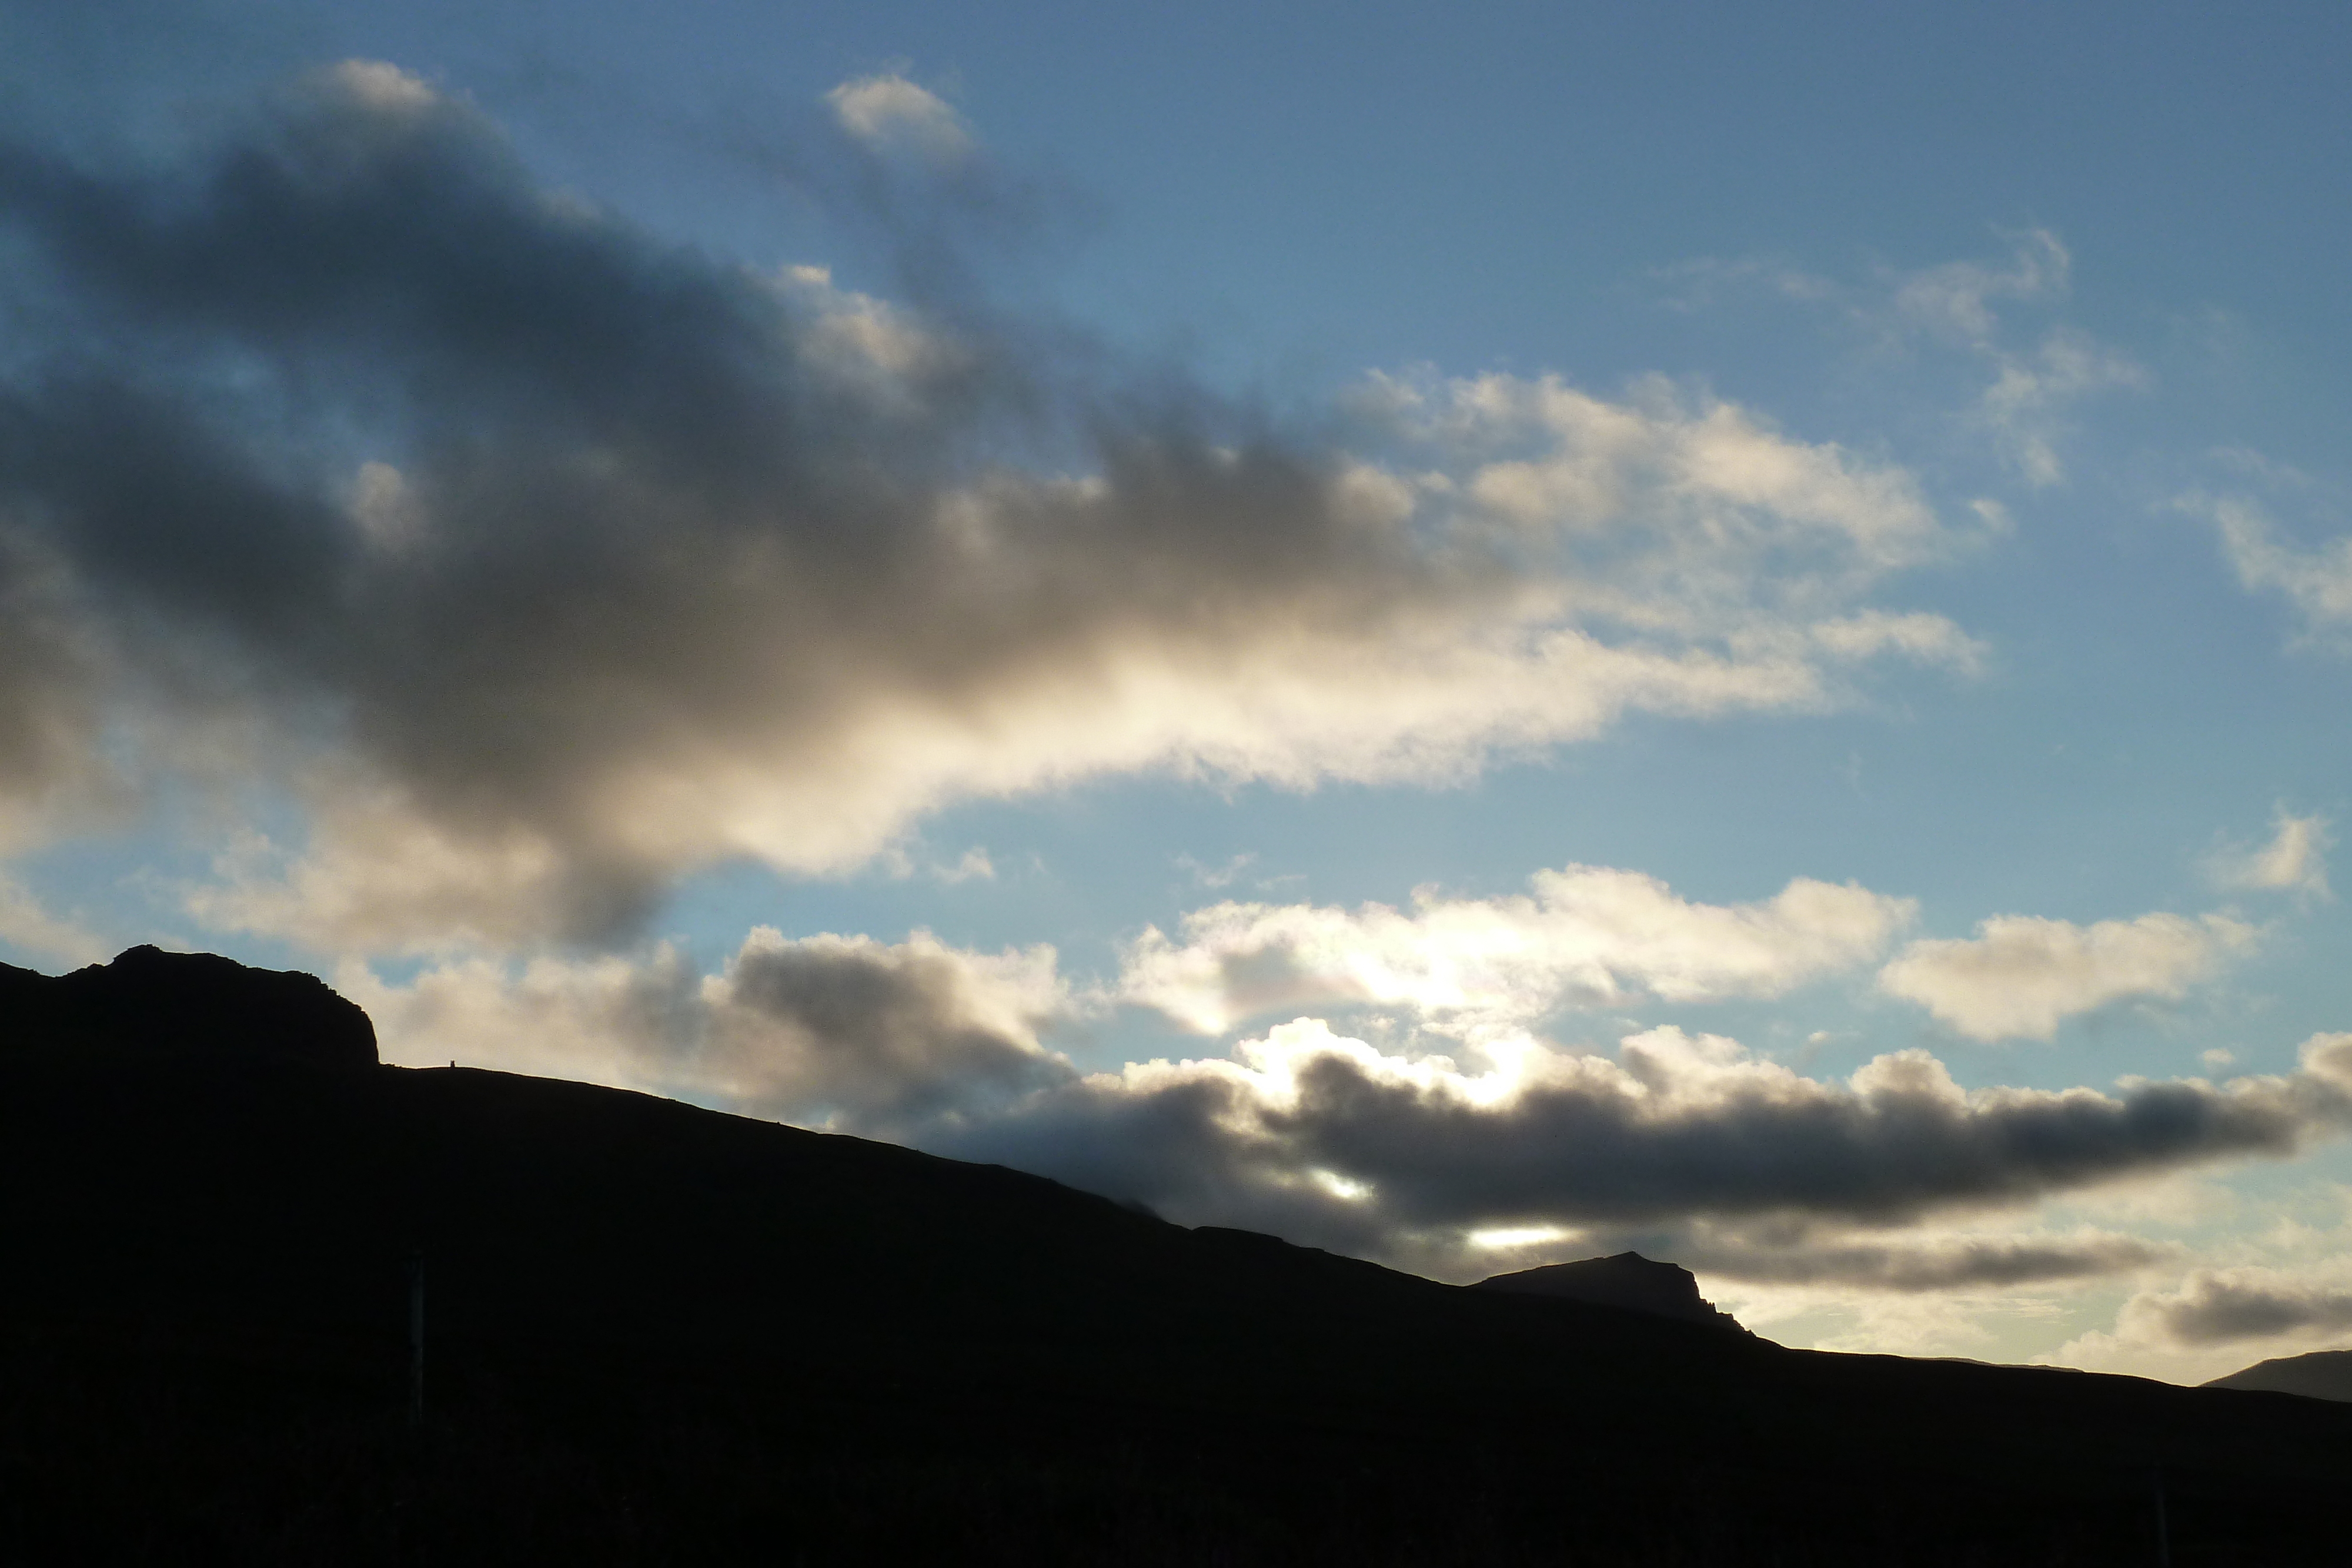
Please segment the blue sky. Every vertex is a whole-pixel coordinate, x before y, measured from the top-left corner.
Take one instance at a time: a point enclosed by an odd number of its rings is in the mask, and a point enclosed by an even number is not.
[[[1787,1343],[2073,1364],[2191,1380],[2352,1335],[2352,1017],[2340,992],[2352,936],[2334,885],[2352,670],[2351,320],[2329,262],[2346,253],[2347,19],[2326,7],[1333,7],[320,5],[274,2],[0,12],[0,957],[54,970],[148,940],[323,972],[375,1014],[387,1055],[581,1076],[1042,1170],[1198,1221],[1245,1224],[1455,1279],[1631,1245],[1693,1266],[1714,1298]]]

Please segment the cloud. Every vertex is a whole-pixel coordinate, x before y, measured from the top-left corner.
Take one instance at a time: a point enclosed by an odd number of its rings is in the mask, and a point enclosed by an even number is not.
[[[2054,233],[2036,228],[2012,237],[2011,261],[2004,267],[1958,260],[1893,277],[1890,316],[1897,329],[1921,332],[1990,361],[1995,379],[1979,395],[1973,416],[2027,484],[2037,488],[2056,485],[2065,477],[2058,445],[2067,432],[2063,412],[2068,405],[2099,391],[2146,386],[2147,374],[2138,364],[2078,329],[2062,326],[2049,330],[2030,351],[2004,345],[1997,300],[2033,304],[2062,298],[2068,290],[2072,256]]]
[[[2136,1268],[2162,1253],[2101,1232],[2023,1238],[1855,1236],[1946,1214],[2004,1208],[2244,1157],[2285,1155],[2352,1123],[2352,1035],[2313,1037],[2294,1072],[2223,1082],[2126,1081],[2115,1090],[1960,1089],[1930,1054],[1914,1050],[1880,1055],[1845,1080],[1811,1079],[1723,1038],[1660,1028],[1625,1037],[1612,1057],[1572,1052],[1526,1036],[1481,1040],[1463,1060],[1403,1047],[1383,1050],[1304,1018],[1214,1056],[1084,1074],[1045,1040],[1087,1009],[1045,946],[986,954],[950,947],[920,932],[899,945],[832,935],[793,940],[761,928],[709,977],[667,948],[640,959],[540,959],[516,969],[477,959],[443,964],[395,986],[349,962],[336,984],[372,1012],[388,1060],[558,1071],[1038,1172],[1193,1223],[1234,1224],[1453,1274],[1477,1272],[1478,1237],[1505,1230],[1667,1238],[1682,1261],[1734,1278],[1903,1292],[2085,1279]]]
[[[858,141],[881,152],[911,151],[945,162],[966,155],[973,145],[970,131],[953,108],[933,93],[894,71],[842,82],[825,95],[840,126]]]
[[[1859,1296],[1992,1296],[2032,1287],[2072,1287],[2179,1260],[2182,1248],[2085,1227],[2068,1233],[1987,1234],[1918,1226],[1896,1237],[1800,1218],[1704,1220],[1660,1228],[1528,1227],[1471,1232],[1465,1247],[1422,1253],[1413,1260],[1437,1272],[1465,1275],[1631,1250],[1685,1266],[1713,1284],[1760,1288],[1738,1292],[1751,1302],[1768,1300],[1780,1311],[1802,1310],[1803,1304],[1852,1304]],[[1497,1249],[1528,1254],[1500,1263],[1491,1256]]]
[[[1157,1009],[1196,1032],[1211,1036],[1267,1013],[1351,1003],[1402,1005],[1459,1028],[1527,1026],[1562,1005],[1616,1007],[1650,996],[1679,1003],[1780,995],[1809,980],[1874,959],[1915,912],[1912,901],[1800,878],[1765,903],[1726,906],[1688,903],[1654,877],[1633,872],[1575,865],[1531,877],[1532,895],[1454,900],[1423,891],[1409,914],[1375,903],[1352,912],[1325,906],[1224,902],[1186,916],[1181,945],[1150,927],[1127,949],[1119,986],[1123,998]]]
[[[765,273],[659,242],[619,218],[540,188],[485,116],[388,66],[329,70],[178,165],[90,168],[26,142],[0,143],[0,227],[26,336],[0,375],[0,586],[45,608],[4,633],[26,650],[0,679],[0,721],[25,736],[0,783],[21,813],[130,758],[141,784],[200,749],[220,760],[205,787],[293,823],[247,843],[193,907],[208,921],[338,952],[615,938],[635,929],[680,874],[739,857],[803,873],[858,865],[942,805],[1141,770],[1306,789],[1329,779],[1445,784],[1507,756],[1593,737],[1630,711],[1686,716],[1818,710],[1851,699],[1862,671],[1887,659],[1966,669],[1979,650],[1948,621],[1870,601],[1890,573],[1939,559],[1951,538],[1902,470],[1779,432],[1754,412],[1654,381],[1612,402],[1548,378],[1381,378],[1311,438],[1194,391],[1073,367],[994,311],[889,306],[810,268]],[[835,111],[878,134],[942,123],[920,88],[886,76],[843,88]]]
[[[1885,1226],[1944,1211],[2019,1206],[2057,1194],[2226,1159],[2290,1154],[2309,1138],[2335,1134],[2352,1113],[2352,1036],[2314,1037],[2296,1073],[2226,1083],[2127,1082],[2117,1091],[1959,1090],[1936,1059],[1917,1050],[1879,1056],[1844,1082],[1818,1082],[1750,1055],[1734,1041],[1664,1028],[1627,1038],[1613,1061],[1524,1042],[1470,1071],[1444,1057],[1390,1054],[1305,1019],[1239,1045],[1232,1058],[1139,1063],[1039,1092],[1005,1113],[926,1142],[941,1152],[1003,1161],[1151,1206],[1172,1218],[1248,1224],[1353,1251],[1381,1251],[1421,1236],[1510,1228],[1687,1224],[1697,1219],[1795,1218]]]
[[[2090,1232],[2073,1236],[2017,1238],[1948,1237],[1905,1242],[1802,1239],[1773,1245],[1698,1239],[1672,1243],[1672,1257],[1696,1271],[1748,1283],[1837,1287],[1902,1293],[2006,1291],[2027,1286],[2077,1283],[2130,1272],[2178,1256],[2179,1249],[2112,1233]]]
[[[0,940],[30,954],[53,958],[73,967],[106,962],[116,949],[78,922],[51,914],[19,881],[0,874]]]
[[[1258,859],[1256,852],[1238,852],[1221,865],[1211,868],[1189,853],[1177,855],[1171,862],[1178,868],[1186,872],[1196,885],[1213,890],[1229,886],[1241,878]]]
[[[905,881],[920,875],[950,886],[972,881],[993,882],[998,874],[994,861],[984,846],[971,846],[952,862],[927,856],[920,860],[904,844],[893,844],[877,855],[877,864],[892,878]]]
[[[1980,347],[1990,343],[2000,324],[1994,300],[2038,301],[2064,295],[2070,280],[2072,256],[2055,234],[2046,229],[2033,229],[2011,236],[2011,252],[2007,266],[1990,266],[1979,261],[1958,260],[1891,277],[1891,312],[1907,326],[1959,343]]]
[[[1997,377],[1980,396],[1978,417],[1993,432],[2007,458],[2030,486],[2039,488],[2061,483],[2065,476],[2057,445],[2068,430],[2062,413],[2065,406],[2093,392],[2114,388],[2141,388],[2148,382],[2147,373],[2137,363],[2075,329],[2061,329],[2050,332],[2032,354],[1999,353]]]
[[[2305,547],[2285,538],[2263,505],[2252,497],[2190,493],[2175,503],[2183,510],[2204,517],[2217,528],[2225,555],[2247,591],[2274,591],[2284,596],[2302,621],[2302,636],[2310,642],[2342,644],[2352,626],[2352,534],[2339,535],[2315,546]]]
[[[911,1117],[943,1125],[1005,1097],[1073,1078],[1068,1062],[1039,1043],[1039,1025],[1066,1011],[1069,1000],[1049,946],[986,955],[948,947],[923,932],[897,946],[830,934],[793,940],[763,926],[753,931],[719,975],[698,976],[677,952],[664,947],[645,959],[534,960],[518,972],[480,959],[431,967],[405,985],[387,985],[360,964],[346,964],[336,983],[374,1018],[385,1060],[418,1066],[446,1060],[613,1082],[817,1125],[840,1124],[881,1135]]]
[[[1961,259],[1909,271],[1881,268],[1870,284],[1856,287],[1761,260],[1702,259],[1655,274],[1675,287],[1665,303],[1684,312],[1706,308],[1725,294],[1763,292],[1802,303],[1834,307],[1883,352],[1906,352],[1922,341],[1956,352],[1978,369],[1990,368],[1992,379],[1975,394],[1964,419],[2030,486],[2046,487],[2065,478],[2061,448],[2071,431],[2066,410],[2099,391],[2146,387],[2150,378],[2144,367],[2080,329],[2061,324],[2045,329],[2031,346],[2022,346],[2003,316],[2018,307],[2050,308],[2067,295],[2073,257],[2051,231],[2037,229],[2012,235],[2006,263]]]
[[[1969,1038],[1989,1041],[2007,1038],[2049,1039],[2063,1019],[2123,999],[2179,999],[2190,986],[2212,976],[2228,959],[2251,950],[2260,936],[2255,927],[2215,913],[2194,919],[2155,912],[2128,921],[2107,920],[2084,927],[2057,919],[2006,915],[1980,922],[1973,939],[1920,939],[1910,944],[1879,973],[1880,988],[1926,1007],[1940,1021]]]
[[[2295,816],[2282,810],[2274,815],[2273,839],[2266,844],[2253,849],[2229,849],[2214,857],[2209,868],[2217,883],[2225,888],[2253,891],[2291,892],[2307,898],[2326,900],[2333,897],[2326,875],[2326,854],[2335,842],[2329,820],[2323,815]]]
[[[68,568],[56,552],[6,527],[5,513],[0,511],[0,855],[19,850],[59,825],[88,821],[96,814],[128,804],[129,784],[104,747],[109,687],[119,683],[121,671],[110,639],[79,602]]]
[[[711,1014],[716,1051],[739,1082],[751,1082],[760,1103],[801,1110],[818,1104],[869,1128],[914,1115],[960,1115],[996,1096],[1068,1080],[1068,1063],[1038,1044],[1036,1028],[1068,1006],[1049,946],[986,956],[948,948],[922,933],[894,947],[867,939],[824,936],[791,941],[765,929],[755,933],[702,998]]]
[[[2152,1338],[2182,1347],[2199,1347],[2291,1335],[2338,1335],[2352,1332],[2352,1287],[2295,1277],[2269,1269],[2247,1269],[2194,1270],[2177,1291],[2137,1295],[2125,1307],[2117,1319],[2120,1338]]]

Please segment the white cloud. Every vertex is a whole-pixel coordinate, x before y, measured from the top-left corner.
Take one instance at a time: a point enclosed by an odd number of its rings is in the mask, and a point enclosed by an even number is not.
[[[911,151],[945,162],[969,153],[973,143],[969,131],[953,108],[933,93],[894,71],[841,82],[825,95],[840,125],[859,141],[880,151]]]
[[[2210,868],[2216,882],[2224,888],[2289,893],[2323,900],[2333,897],[2326,876],[2326,852],[2335,843],[2328,818],[2319,815],[2296,816],[2281,810],[2274,817],[2273,836],[2269,843],[2251,849],[2227,850],[2213,858]]]
[[[927,399],[952,392],[957,380],[975,370],[974,354],[944,331],[876,297],[835,287],[829,268],[806,264],[785,267],[775,281],[780,295],[806,325],[801,346],[810,366],[883,414],[908,417],[920,413]]]
[[[1765,903],[1723,906],[1686,902],[1656,878],[1634,872],[1577,865],[1532,876],[1530,895],[1455,900],[1422,893],[1408,914],[1376,903],[1352,912],[1326,906],[1223,903],[1186,916],[1181,944],[1150,928],[1129,947],[1118,988],[1124,998],[1153,1007],[1202,1034],[1217,1034],[1253,1016],[1354,1002],[1402,1006],[1454,1028],[1526,1027],[1559,1005],[1617,1006],[1648,996],[1681,1002],[1779,995],[1806,981],[1873,960],[1915,912],[1912,901],[1799,878]]]
[[[2131,920],[2105,920],[2085,927],[2061,920],[2019,915],[1996,916],[1980,923],[1973,939],[1923,939],[1913,942],[1880,972],[1882,989],[1923,1006],[1948,1026],[1973,1039],[2050,1038],[2063,1019],[2126,998],[2179,999],[2191,985],[2211,977],[2229,958],[2251,950],[2260,936],[2256,927],[2217,913],[2195,918],[2155,912]]]
[[[421,113],[436,108],[439,96],[426,81],[386,62],[350,58],[332,67],[325,74],[325,81],[357,102],[378,111]]]

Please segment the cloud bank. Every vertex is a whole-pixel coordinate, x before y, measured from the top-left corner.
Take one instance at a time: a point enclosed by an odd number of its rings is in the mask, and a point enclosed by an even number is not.
[[[1611,402],[1549,378],[1380,379],[1307,436],[1165,382],[1108,386],[987,311],[891,307],[808,266],[761,270],[677,246],[539,184],[484,116],[388,65],[355,63],[320,73],[179,162],[94,167],[21,141],[0,145],[4,279],[19,327],[0,385],[0,818],[34,838],[83,803],[179,779],[226,797],[274,800],[291,829],[244,838],[193,906],[208,922],[344,951],[605,938],[630,929],[683,873],[738,856],[802,873],[856,865],[941,804],[1144,769],[1306,789],[1326,779],[1448,782],[1502,755],[1591,737],[1631,711],[1691,716],[1817,708],[1846,699],[1864,667],[1891,658],[1966,668],[1977,650],[1950,622],[1873,602],[1888,574],[1937,559],[1951,540],[1902,470],[1782,434],[1749,410],[1655,382]],[[967,131],[932,94],[889,75],[845,85],[831,106],[851,137],[951,150]]]
[[[2006,1291],[2028,1287],[2071,1284],[2133,1271],[2176,1257],[2179,1249],[2131,1237],[2096,1231],[2069,1236],[1987,1237],[1952,1235],[1891,1243],[1883,1239],[1799,1235],[1757,1241],[1703,1227],[1668,1241],[1676,1260],[1712,1276],[1757,1284],[1841,1287],[1902,1293]]]
[[[357,967],[338,980],[374,1015],[390,1060],[425,1062],[515,1040],[612,1081],[1040,1172],[1192,1222],[1245,1225],[1368,1256],[1457,1256],[1475,1233],[1502,1228],[1671,1228],[1735,1277],[1845,1281],[1911,1291],[1959,1282],[2080,1278],[2135,1266],[2153,1256],[2115,1238],[1903,1247],[1843,1234],[1948,1214],[2017,1207],[2059,1193],[2225,1160],[2288,1155],[2352,1122],[2352,1035],[2314,1037],[2294,1072],[2210,1082],[2126,1081],[2114,1091],[1964,1090],[1924,1051],[1886,1052],[1842,1081],[1811,1078],[1724,1039],[1661,1027],[1625,1037],[1611,1056],[1575,1052],[1526,1035],[1483,1039],[1466,1058],[1370,1044],[1304,1017],[1214,1056],[1084,1073],[1044,1040],[1080,1003],[1057,975],[1050,949],[972,955],[919,936],[902,945],[755,932],[720,974],[697,979],[674,955],[635,970],[618,960],[535,963],[512,978],[480,962],[431,968],[407,987],[387,987]]]
[[[2122,1335],[2158,1339],[2182,1347],[2200,1347],[2293,1334],[2342,1334],[2352,1331],[2352,1289],[2263,1269],[2194,1270],[2177,1291],[2142,1294],[2127,1302],[2118,1320]]]

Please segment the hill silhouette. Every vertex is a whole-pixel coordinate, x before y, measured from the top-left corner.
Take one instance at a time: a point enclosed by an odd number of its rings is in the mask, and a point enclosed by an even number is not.
[[[1694,1275],[1676,1265],[1647,1259],[1634,1250],[1611,1256],[1563,1263],[1488,1277],[1473,1289],[1575,1301],[1745,1333],[1738,1322],[1703,1299]]]
[[[121,952],[113,961],[55,977],[0,963],[0,1050],[41,1046],[159,1053],[189,1053],[215,1060],[279,1059],[322,1066],[374,1067],[379,1060],[373,1025],[364,1011],[309,974],[254,969],[216,955],[167,953],[149,945]]]
[[[0,1350],[0,1555],[17,1562],[656,1563],[2152,1563],[2159,1483],[2176,1563],[2340,1562],[2340,1478],[2352,1456],[2352,1410],[2306,1400],[2060,1372],[1792,1352],[1710,1323],[1509,1289],[1456,1289],[1240,1230],[1183,1228],[1038,1177],[586,1085],[470,1070],[383,1067],[318,982],[135,951],[87,977],[0,976],[0,1239],[10,1265]],[[408,1421],[412,1260],[423,1259],[425,1418]]]
[[[2267,1360],[2231,1375],[2207,1382],[2205,1387],[2277,1392],[2342,1402],[2352,1402],[2352,1350],[2334,1350]]]

